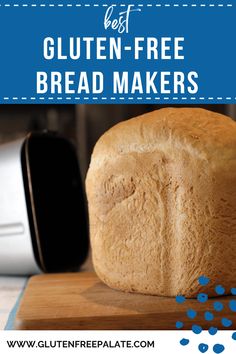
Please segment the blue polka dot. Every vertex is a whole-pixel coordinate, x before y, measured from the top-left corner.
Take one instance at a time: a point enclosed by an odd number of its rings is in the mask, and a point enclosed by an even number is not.
[[[183,328],[183,324],[184,326],[183,322],[179,321],[177,321],[176,324],[176,328],[179,329]]]
[[[232,321],[226,318],[222,318],[221,322],[224,327],[230,327],[232,325]]]
[[[202,303],[205,303],[208,299],[208,295],[204,293],[199,293],[197,296],[197,300]]]
[[[231,293],[232,295],[236,295],[236,288],[231,288]]]
[[[204,313],[204,317],[206,321],[212,321],[214,318],[214,316],[211,312],[207,311]]]
[[[208,331],[210,335],[215,335],[218,331],[219,330],[215,327],[210,327]]]
[[[200,343],[198,347],[199,351],[202,353],[203,353],[207,352],[208,348],[209,348],[207,344],[203,343]]]
[[[216,302],[215,301],[213,305],[216,312],[217,310],[219,312],[223,310],[224,306],[221,302],[217,301]]]
[[[215,292],[219,295],[223,295],[225,292],[225,290],[222,285],[217,285],[215,288]]]
[[[199,284],[203,286],[207,285],[209,282],[210,281],[209,278],[208,278],[204,276],[200,276],[198,280]]]
[[[191,319],[194,319],[196,317],[197,313],[195,310],[191,309],[190,308],[187,312],[187,316]]]
[[[183,346],[185,346],[189,344],[189,340],[184,338],[180,340],[180,344]]]
[[[213,349],[214,353],[215,353],[219,354],[223,352],[225,348],[223,345],[219,344],[215,344],[213,347]]]
[[[236,340],[236,333],[235,331],[232,335],[232,339],[235,340]]]
[[[196,334],[200,334],[202,331],[202,327],[198,325],[193,325],[192,327],[192,331]]]
[[[229,307],[232,312],[236,312],[236,300],[230,300],[229,303]]]
[[[176,296],[176,302],[180,304],[184,303],[185,301],[185,297],[181,295],[177,295],[179,296]]]

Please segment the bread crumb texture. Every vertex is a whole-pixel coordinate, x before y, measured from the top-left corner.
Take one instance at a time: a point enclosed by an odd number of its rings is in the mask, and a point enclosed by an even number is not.
[[[228,295],[236,280],[236,123],[228,117],[199,108],[164,108],[118,124],[106,132],[99,140],[95,146],[86,180],[86,186],[89,208],[90,232],[94,267],[101,280],[111,287],[125,291],[164,296],[174,296],[181,294],[191,298],[203,290],[197,279],[202,275],[209,277],[212,281],[203,289],[211,296],[215,296],[214,287],[218,284],[223,285]]]

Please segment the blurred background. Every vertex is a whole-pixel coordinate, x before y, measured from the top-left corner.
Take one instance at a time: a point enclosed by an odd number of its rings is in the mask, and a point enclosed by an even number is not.
[[[109,128],[119,122],[130,118],[156,109],[165,107],[165,105],[95,105],[4,105],[0,106],[0,144],[5,142],[12,141],[25,135],[30,131],[40,131],[45,130],[56,131],[71,140],[76,146],[79,159],[81,172],[84,181],[89,164],[91,154],[94,146],[99,137]],[[236,120],[236,105],[197,105],[197,106],[221,113],[225,114]],[[187,105],[176,105],[176,107],[183,107]]]

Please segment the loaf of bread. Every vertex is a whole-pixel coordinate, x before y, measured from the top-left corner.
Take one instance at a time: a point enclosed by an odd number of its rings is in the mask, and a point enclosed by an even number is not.
[[[181,294],[187,297],[195,297],[202,289],[197,280],[201,276],[206,276],[211,280],[204,290],[210,296],[216,296],[214,289],[220,283],[225,289],[225,294],[229,294],[231,287],[236,286],[236,123],[228,117],[199,108],[164,108],[118,124],[109,130],[100,138],[95,147],[86,180],[86,187],[89,206],[90,232],[94,267],[99,277],[110,287],[124,291],[165,296],[174,296]]]

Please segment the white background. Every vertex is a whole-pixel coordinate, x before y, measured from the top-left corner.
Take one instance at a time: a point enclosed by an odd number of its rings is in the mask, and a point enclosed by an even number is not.
[[[225,347],[224,354],[236,354],[236,342],[231,338],[233,331],[219,331],[216,335],[212,336],[205,330],[201,334],[197,335],[190,331],[178,330],[180,331],[0,331],[0,354],[11,353],[38,353],[42,354],[59,353],[98,353],[130,353],[171,354],[186,354],[199,354],[200,352],[198,348],[199,343],[204,343],[209,345],[209,349],[206,353],[213,354],[213,345],[217,343],[223,344]],[[115,342],[117,340],[148,340],[152,341],[155,340],[155,348],[145,348],[147,349],[137,348],[120,349],[118,348],[113,349],[107,348],[91,348],[93,349],[77,348],[64,349],[54,348],[50,349],[46,348],[26,349],[27,348],[21,349],[17,348],[13,349],[8,348],[6,341],[8,340],[41,340],[45,341],[66,340],[99,340]],[[190,343],[184,347],[179,344],[179,340],[184,337],[189,339]]]

